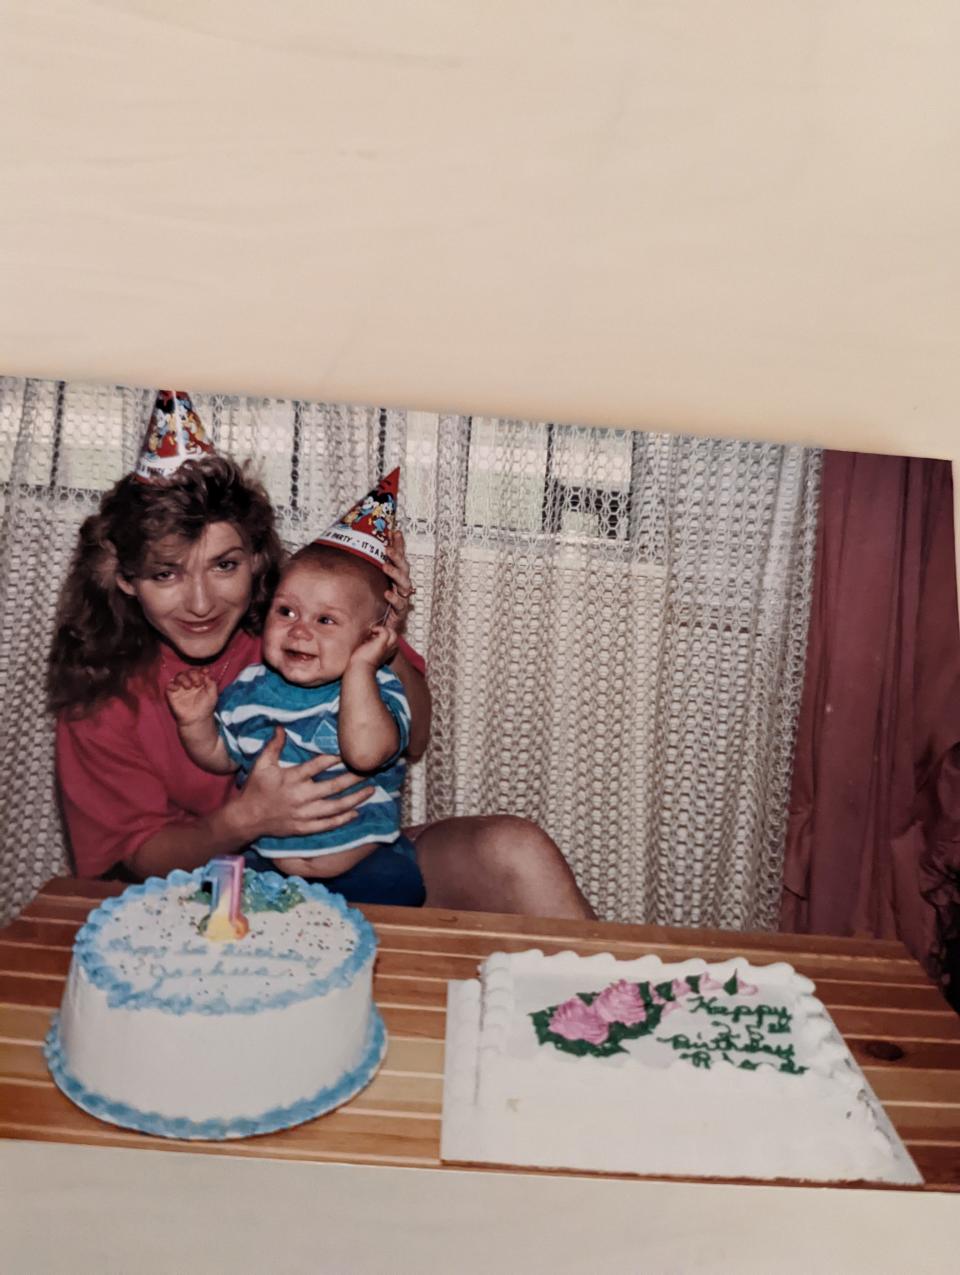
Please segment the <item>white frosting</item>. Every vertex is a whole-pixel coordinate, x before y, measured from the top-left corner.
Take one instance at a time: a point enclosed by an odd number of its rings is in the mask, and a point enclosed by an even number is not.
[[[60,1012],[47,1050],[55,1077],[71,1098],[102,1118],[156,1132],[177,1132],[179,1136],[238,1136],[236,1130],[214,1133],[173,1131],[162,1126],[169,1121],[265,1121],[265,1127],[282,1127],[319,1113],[302,1108],[328,1089],[332,1096],[323,1110],[352,1095],[337,1089],[360,1069],[367,1084],[383,1054],[374,1043],[381,1028],[371,995],[375,942],[365,920],[321,888],[303,886],[308,897],[288,911],[248,912],[249,935],[233,943],[210,942],[197,929],[210,908],[194,900],[199,881],[180,872],[167,882],[129,891],[110,909],[100,910],[80,932]],[[150,1116],[146,1125],[127,1118],[121,1108]],[[295,1109],[278,1124],[277,1111]]]
[[[784,963],[755,968],[741,958],[709,966],[700,959],[666,966],[654,955],[623,963],[606,954],[583,959],[570,952],[550,957],[536,951],[494,955],[482,966],[480,983],[450,984],[442,1155],[447,1159],[663,1175],[920,1182],[919,1175],[810,982]],[[692,992],[684,984],[651,1031],[619,1042],[620,1051],[605,1057],[579,1056],[540,1038],[530,1016],[617,983],[661,985],[693,975],[710,980],[706,991]],[[721,988],[736,973],[741,986],[735,995]]]
[[[107,964],[113,977],[124,982],[133,992],[150,992],[156,999],[173,1001],[186,996],[201,1013],[203,1007],[235,1008],[255,1000],[262,1005],[300,993],[316,980],[330,976],[358,946],[356,927],[328,906],[305,901],[286,912],[267,911],[246,913],[250,931],[241,941],[211,943],[198,928],[209,914],[209,903],[197,901],[197,883],[190,881],[159,892],[124,898],[124,906],[111,913],[98,930],[94,946],[95,958]]]

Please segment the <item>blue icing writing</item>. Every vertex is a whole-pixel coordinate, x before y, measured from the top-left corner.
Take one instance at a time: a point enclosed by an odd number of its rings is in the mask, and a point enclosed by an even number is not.
[[[265,958],[279,961],[313,965],[316,961],[304,957],[303,954],[293,949],[279,950],[274,950],[268,947],[258,946],[251,946],[245,950],[245,954],[251,957]]]
[[[134,944],[127,935],[110,940],[105,946],[108,951],[123,953],[136,956],[163,956],[168,954],[168,948],[161,946],[145,944],[139,945]]]
[[[239,965],[227,969],[227,976],[231,979],[249,977],[268,977],[270,973],[269,967],[263,966],[256,967],[252,966],[243,966]]]
[[[242,944],[228,943],[224,945],[222,950],[225,955],[248,959],[263,959],[302,964],[316,963],[319,958],[308,958],[295,949],[276,950],[267,945],[257,945],[245,940]],[[188,940],[174,950],[173,955],[189,957],[208,957],[211,953],[211,945]]]
[[[148,990],[152,993],[158,992],[168,983],[183,980],[191,981],[206,978],[222,978],[226,980],[269,977],[271,973],[269,966],[235,963],[221,958],[211,967],[192,965],[170,965],[155,963],[149,969],[148,974],[153,981]]]

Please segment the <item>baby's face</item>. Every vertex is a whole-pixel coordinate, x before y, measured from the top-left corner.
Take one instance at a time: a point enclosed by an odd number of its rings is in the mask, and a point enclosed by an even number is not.
[[[381,610],[363,579],[350,574],[333,573],[309,563],[295,565],[285,573],[273,597],[265,625],[263,644],[265,662],[289,682],[303,686],[318,686],[342,677],[353,651],[368,637],[371,626],[379,622]]]

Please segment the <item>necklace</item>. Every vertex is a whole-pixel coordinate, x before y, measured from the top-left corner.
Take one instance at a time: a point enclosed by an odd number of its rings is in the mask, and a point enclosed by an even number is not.
[[[187,668],[195,668],[202,669],[220,687],[222,678],[224,679],[232,658],[232,653],[225,654],[217,663],[206,664],[200,663],[191,663],[183,659],[179,660],[179,667],[175,667],[168,659],[168,652],[161,648],[160,657],[160,670],[163,681],[167,681],[175,673]]]

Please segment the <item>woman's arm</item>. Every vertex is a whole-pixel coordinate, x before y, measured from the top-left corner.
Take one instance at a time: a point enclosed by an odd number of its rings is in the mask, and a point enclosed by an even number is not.
[[[164,875],[175,867],[194,868],[217,854],[234,852],[262,836],[278,837],[316,834],[340,827],[356,818],[355,807],[372,795],[371,787],[341,796],[345,789],[362,781],[360,776],[348,772],[325,781],[313,779],[338,761],[337,757],[324,754],[291,768],[278,765],[285,734],[279,727],[259,756],[244,787],[232,794],[220,809],[207,816],[170,822],[153,834],[123,863],[138,876]]]
[[[388,666],[396,675],[403,685],[409,706],[411,718],[410,737],[406,752],[408,758],[414,762],[425,753],[429,741],[432,709],[430,692],[426,679],[421,672],[412,665],[401,648]]]
[[[262,835],[277,836],[308,835],[332,830],[355,819],[355,807],[373,793],[370,787],[341,797],[345,789],[357,783],[360,777],[349,772],[328,780],[315,781],[313,777],[337,762],[337,758],[326,754],[294,767],[279,767],[284,735],[278,729],[259,757],[244,788],[231,795],[221,808],[206,816],[173,820],[158,830],[122,862],[136,876],[165,875],[174,868],[191,869],[207,862],[213,856],[240,850]]]
[[[61,718],[57,727],[57,772],[61,801],[78,876],[98,877],[121,862],[138,875],[164,874],[176,867],[192,869],[214,855],[240,849],[262,834],[279,836],[321,832],[340,826],[354,818],[353,809],[373,793],[369,786],[344,796],[344,790],[362,779],[350,773],[314,780],[337,759],[321,756],[295,767],[279,767],[282,731],[264,749],[242,791],[234,789],[229,779],[186,772],[176,781],[190,786],[193,813],[180,804],[182,794],[172,788],[169,769],[162,761],[169,744],[158,736],[147,749],[137,732],[135,710],[115,702],[108,711],[79,721]],[[171,744],[180,749],[170,717]]]
[[[215,855],[234,853],[248,844],[230,808],[237,803],[228,801],[221,809],[207,816],[176,819],[166,824],[121,862],[136,878],[143,879],[152,876],[165,876],[176,867],[188,871],[204,864]]]
[[[383,569],[391,583],[385,597],[391,611],[387,623],[401,638],[401,644],[388,666],[402,682],[408,701],[411,717],[410,739],[406,751],[408,758],[414,762],[425,753],[429,740],[432,708],[429,689],[423,671],[411,662],[405,651],[402,637],[413,594],[417,591],[412,583],[403,533],[396,530],[391,536],[387,550],[388,560]]]

